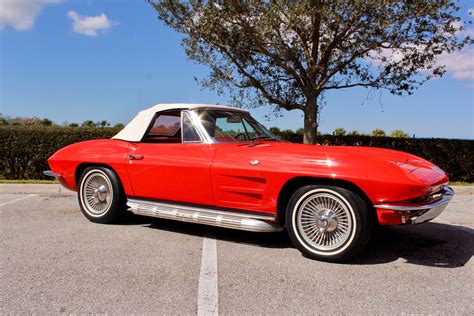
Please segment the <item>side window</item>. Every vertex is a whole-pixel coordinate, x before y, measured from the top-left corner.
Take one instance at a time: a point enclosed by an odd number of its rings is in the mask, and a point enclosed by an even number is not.
[[[157,115],[154,122],[152,126],[145,137],[144,141],[150,143],[181,143],[181,119],[180,110],[175,112],[168,112],[161,114]]]
[[[185,112],[183,112],[183,124],[182,122],[183,135],[182,133],[183,142],[202,142],[201,138],[198,133],[193,123],[189,113]]]

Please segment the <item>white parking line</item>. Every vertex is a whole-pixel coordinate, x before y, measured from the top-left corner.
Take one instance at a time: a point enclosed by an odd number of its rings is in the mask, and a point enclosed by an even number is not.
[[[33,197],[38,196],[37,194],[31,194],[24,196],[11,200],[1,203],[0,202],[0,207],[2,207],[9,204],[17,202]]]
[[[197,304],[198,306],[198,315],[218,315],[218,282],[217,259],[217,251],[216,240],[211,237],[203,237],[202,254],[200,275],[199,279],[198,298]]]

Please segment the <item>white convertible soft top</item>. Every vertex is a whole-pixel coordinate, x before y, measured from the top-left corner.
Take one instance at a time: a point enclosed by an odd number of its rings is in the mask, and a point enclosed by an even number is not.
[[[116,139],[128,141],[133,142],[137,142],[141,141],[146,131],[149,126],[151,121],[155,116],[157,112],[176,109],[186,109],[207,108],[226,109],[237,110],[247,112],[246,110],[241,109],[233,107],[217,105],[199,104],[186,104],[181,103],[177,104],[158,104],[152,107],[145,110],[139,112],[137,116],[118,133],[111,139]]]

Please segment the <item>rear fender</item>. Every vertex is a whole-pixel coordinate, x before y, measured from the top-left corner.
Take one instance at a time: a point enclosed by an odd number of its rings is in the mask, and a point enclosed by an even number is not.
[[[77,191],[78,184],[81,174],[87,167],[94,166],[103,166],[111,169],[117,174],[121,181],[126,195],[133,195],[132,187],[125,166],[127,162],[126,156],[129,149],[129,143],[124,141],[116,140],[105,139],[101,140],[95,140],[82,142],[70,145],[60,150],[54,154],[48,159],[48,163],[51,168],[51,170],[61,175],[61,183],[70,190]]]

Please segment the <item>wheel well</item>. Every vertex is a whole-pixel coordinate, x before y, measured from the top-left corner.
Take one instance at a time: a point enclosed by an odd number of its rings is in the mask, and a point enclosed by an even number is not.
[[[351,182],[345,180],[324,178],[308,177],[297,177],[291,179],[285,183],[280,192],[278,196],[277,205],[277,211],[279,222],[285,226],[285,215],[287,206],[293,193],[298,189],[304,186],[309,185],[327,185],[341,187],[351,191],[359,195],[370,206],[372,206],[372,203],[368,197],[358,186]]]
[[[76,187],[80,186],[79,185],[80,178],[85,169],[89,167],[104,167],[109,169],[115,172],[115,170],[110,166],[105,164],[95,163],[82,163],[78,165],[75,172],[75,179]]]

